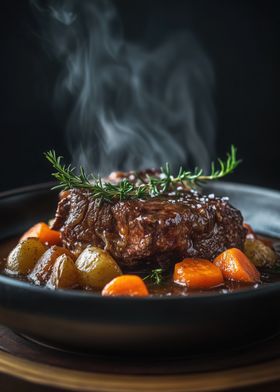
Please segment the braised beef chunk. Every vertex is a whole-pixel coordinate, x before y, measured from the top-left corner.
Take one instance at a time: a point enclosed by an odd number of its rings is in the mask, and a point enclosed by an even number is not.
[[[73,189],[63,195],[58,205],[53,228],[62,232],[63,244],[73,252],[78,254],[89,244],[106,249],[122,267],[145,269],[146,266],[151,265],[167,268],[186,257],[195,257],[212,259],[227,248],[234,247],[242,249],[246,231],[243,227],[243,219],[240,211],[231,206],[225,199],[216,198],[212,195],[206,197],[192,191],[184,191],[178,197],[171,194],[146,200],[132,200],[111,203],[94,201],[86,190]]]

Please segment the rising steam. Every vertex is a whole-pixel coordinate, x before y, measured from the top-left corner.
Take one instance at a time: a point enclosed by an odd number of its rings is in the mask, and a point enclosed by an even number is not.
[[[213,153],[214,131],[214,116],[212,96],[213,78],[213,70],[206,56],[192,35],[186,33],[174,36],[157,49],[149,50],[124,41],[117,13],[112,3],[105,0],[95,0],[71,1],[50,1],[44,10],[38,3],[33,1],[44,22],[44,34],[63,68],[56,87],[56,100],[60,103],[68,102],[71,96],[72,107],[67,127],[67,138],[75,165],[82,165],[88,170],[106,174],[113,170],[127,170],[161,166],[167,160],[174,167],[191,162],[205,168],[209,162],[209,154]]]

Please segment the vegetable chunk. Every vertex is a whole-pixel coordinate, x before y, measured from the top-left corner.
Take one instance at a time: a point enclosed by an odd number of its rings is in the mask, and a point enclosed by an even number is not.
[[[118,277],[117,277],[108,283],[104,288],[102,292],[102,296],[131,296],[135,297],[136,296],[140,297],[149,295],[148,290],[143,280],[139,276],[135,275],[123,275]]]
[[[263,243],[263,241],[256,239],[246,239],[245,243],[244,244],[244,251],[246,255],[255,266],[260,267],[273,267],[273,265],[277,262],[278,258],[276,253],[270,247]]]
[[[52,245],[60,245],[61,243],[61,235],[59,231],[54,230],[50,229],[48,225],[43,222],[39,222],[41,223],[38,223],[32,227],[21,237],[21,241],[27,238],[31,237],[35,237],[39,239],[42,243],[45,243],[51,246]]]
[[[73,288],[78,286],[79,280],[79,276],[78,271],[72,259],[66,254],[63,254],[57,258],[53,266],[51,274],[47,284],[48,288]]]
[[[240,250],[236,248],[232,248],[223,252],[214,259],[214,264],[221,269],[222,272],[225,279],[241,282],[248,283],[255,283],[260,282],[260,273],[253,264],[244,253]]]
[[[38,238],[28,238],[19,243],[11,252],[8,257],[6,264],[6,272],[10,274],[26,275],[32,270],[39,259],[44,253],[47,249],[45,245],[40,242]]]
[[[223,284],[224,282],[223,274],[219,268],[209,261],[205,259],[194,259],[188,258],[180,262],[175,265],[174,273],[173,278],[174,282],[181,285],[189,287],[191,289],[206,289],[215,287]]]
[[[78,270],[80,277],[80,282],[83,287],[86,287],[98,289],[103,289],[104,286],[114,278],[122,274],[122,272],[115,260],[111,257],[109,253],[97,247],[89,246],[82,252],[76,261],[76,266]]]
[[[65,254],[71,258],[74,256],[65,248],[54,245],[45,252],[41,257],[36,264],[34,270],[29,274],[29,278],[34,284],[41,285],[47,283],[48,280],[52,272],[52,269],[57,258],[63,254]]]

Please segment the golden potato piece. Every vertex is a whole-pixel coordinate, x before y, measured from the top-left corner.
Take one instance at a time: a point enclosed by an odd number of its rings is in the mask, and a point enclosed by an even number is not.
[[[256,239],[247,239],[244,244],[244,252],[253,264],[258,267],[272,267],[277,261],[277,255],[274,251],[273,249],[266,245],[260,240]]]
[[[57,258],[53,266],[51,274],[47,284],[48,288],[73,288],[79,285],[79,274],[74,262],[68,255],[63,254]]]
[[[38,238],[32,238],[30,237],[20,242],[10,253],[8,257],[6,262],[5,271],[10,274],[21,275],[26,275],[30,273],[41,256],[43,255],[47,248],[45,245],[40,242]]]
[[[63,254],[65,254],[71,258],[72,258],[71,252],[65,248],[58,246],[54,245],[47,250],[41,257],[36,264],[33,270],[29,275],[29,279],[35,284],[40,285],[47,283],[52,271],[53,266],[57,258]]]
[[[88,287],[97,289],[101,289],[109,282],[114,278],[122,274],[122,272],[115,260],[111,257],[109,253],[97,247],[89,246],[82,252],[76,261],[76,266],[79,272],[80,278],[80,282],[83,287]]]

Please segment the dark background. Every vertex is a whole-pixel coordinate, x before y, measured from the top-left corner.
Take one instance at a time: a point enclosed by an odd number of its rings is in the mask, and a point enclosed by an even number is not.
[[[160,41],[171,32],[186,29],[193,32],[212,61],[216,76],[216,90],[215,95],[217,115],[217,154],[223,156],[232,142],[236,145],[244,161],[241,167],[232,178],[236,181],[262,185],[280,189],[279,172],[279,112],[280,66],[279,40],[280,36],[280,9],[278,1],[231,0],[227,1],[187,0],[120,0],[115,1],[123,20],[125,34],[128,39],[148,43]],[[49,180],[49,167],[42,157],[43,152],[50,148],[54,148],[69,158],[65,143],[62,123],[57,120],[51,105],[55,81],[59,70],[58,65],[42,47],[37,24],[28,1],[16,1],[6,0],[1,2],[0,25],[1,32],[0,93],[0,128],[1,134],[0,165],[1,169],[0,190],[26,185]]]

